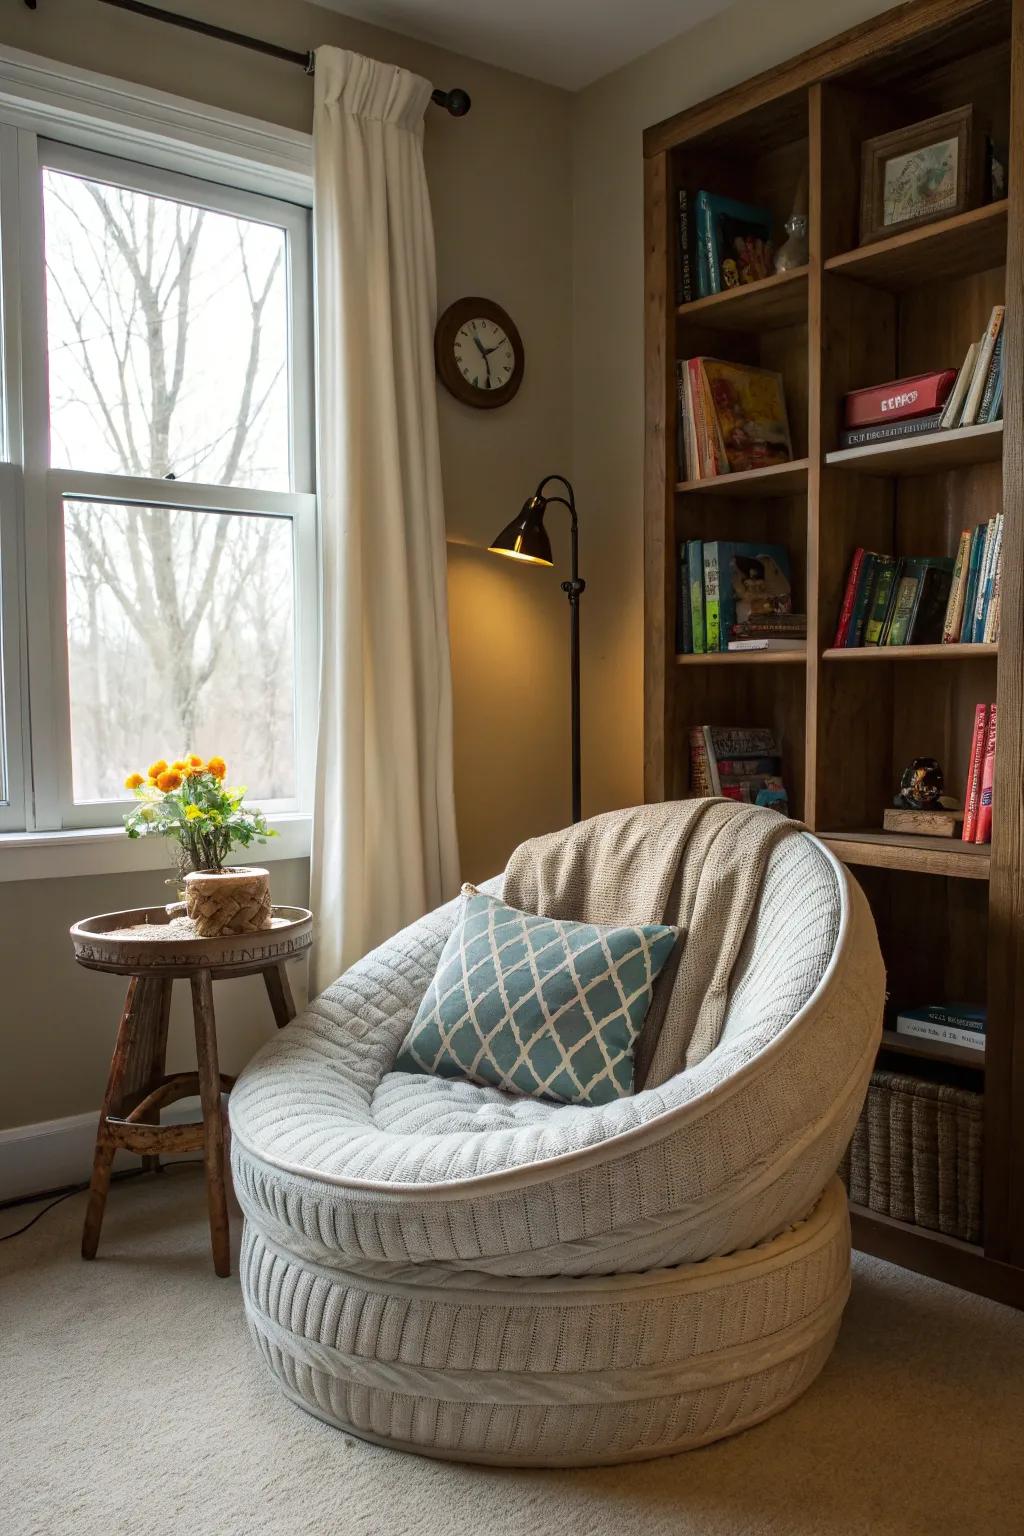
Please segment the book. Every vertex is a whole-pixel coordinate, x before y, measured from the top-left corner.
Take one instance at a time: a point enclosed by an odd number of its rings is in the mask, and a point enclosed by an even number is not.
[[[697,796],[710,796],[713,792],[711,782],[707,748],[702,727],[692,727],[689,734],[690,772],[690,791]]]
[[[793,456],[782,377],[776,372],[711,358],[699,359],[706,384],[708,407],[714,418],[715,429],[728,471],[739,472],[789,462]]]
[[[934,1022],[927,1018],[920,1018],[916,1010],[898,1015],[895,1033],[910,1038],[931,1040],[937,1043],[960,1046],[983,1053],[986,1045],[985,1032]]]
[[[926,415],[864,427],[842,430],[839,435],[840,449],[846,449],[870,445],[875,443],[898,440],[940,430],[943,412],[933,412]]]
[[[861,572],[868,552],[862,547],[857,547],[851,560],[833,644],[833,648],[837,649],[845,647]]]
[[[854,391],[847,394],[844,403],[844,424],[850,429],[938,413],[942,410],[957,377],[956,369],[944,369]]]
[[[980,789],[977,815],[974,831],[974,843],[979,844],[991,843],[995,755],[997,746],[997,705],[992,703],[989,710],[982,764]]]
[[[782,546],[749,542],[716,541],[705,545],[705,580],[707,584],[707,561],[711,559],[716,571],[714,580],[719,600],[718,649],[725,650],[734,625],[756,619],[788,614],[792,606],[789,555]]]
[[[879,555],[874,557],[875,573],[868,604],[862,642],[866,646],[876,646],[880,643],[899,564],[897,557]]]
[[[996,385],[1000,369],[1003,350],[1003,332],[1001,328],[996,339],[978,410],[977,419],[979,423],[986,423],[990,418],[990,413],[995,395]]]
[[[941,641],[943,624],[953,577],[953,560],[942,559],[927,562],[921,567],[915,603],[905,644],[937,644]]]
[[[991,574],[991,567],[995,544],[996,518],[983,525],[981,539],[981,551],[972,611],[967,616],[964,628],[963,638],[966,643],[978,643],[984,628],[986,594]]]
[[[992,309],[988,325],[981,339],[970,384],[964,404],[960,424],[964,426],[976,424],[981,401],[995,344],[1001,330],[1005,309],[1005,305],[995,305]]]
[[[972,529],[962,623],[959,638],[962,643],[969,639],[977,592],[981,561],[984,547],[985,524],[978,524]]]
[[[975,635],[976,642],[981,643],[990,638],[990,624],[994,594],[1001,562],[1004,520],[1004,514],[998,513],[993,520],[994,527],[991,538],[991,550],[987,569],[984,573],[984,587],[981,597],[981,609]]]
[[[706,640],[704,605],[703,572],[703,550],[701,540],[689,540],[687,544],[687,563],[693,651],[696,654],[705,654],[707,649]]]
[[[677,595],[676,628],[676,650],[682,654],[693,654],[693,637],[692,614],[689,589],[688,554],[687,542],[682,542],[679,551],[679,579]]]
[[[986,1033],[987,1015],[985,1008],[956,1004],[934,1004],[918,1009],[902,1009],[897,1017],[897,1031],[901,1019],[911,1024],[923,1023],[960,1029],[981,1036]]]
[[[892,611],[888,621],[888,629],[885,642],[886,646],[899,646],[907,644],[911,625],[917,601],[921,575],[912,560],[905,560],[894,591]]]
[[[807,634],[807,614],[789,613],[760,614],[747,621],[733,623],[731,634],[733,640],[782,637],[805,639]]]
[[[779,750],[776,737],[772,729],[757,727],[728,727],[710,726],[704,728],[716,759],[752,756],[765,757],[779,757]]]
[[[710,653],[724,649],[722,642],[720,589],[720,580],[717,553],[717,544],[712,542],[703,545],[703,562],[705,637],[706,652]]]
[[[777,776],[781,768],[781,759],[776,755],[772,756],[721,757],[717,759],[720,777],[740,779],[762,776]]]
[[[863,642],[869,612],[871,607],[882,556],[870,551],[866,551],[859,576],[844,648],[859,648]]]
[[[942,427],[949,429],[958,427],[965,398],[972,378],[980,342],[975,340],[969,347],[947,400],[941,420]]]
[[[952,582],[943,625],[942,644],[958,643],[960,637],[964,608],[964,599],[971,540],[971,529],[964,529],[960,535]]]
[[[772,217],[767,209],[701,190],[695,198],[695,230],[697,249],[697,271],[700,296],[707,296],[771,276],[773,271],[773,250],[771,241]]]
[[[727,649],[731,652],[759,652],[804,651],[806,647],[806,640],[787,638],[755,638],[752,639],[729,640]]]
[[[986,704],[981,703],[976,706],[969,761],[966,792],[964,799],[965,812],[962,834],[962,842],[973,842],[977,823],[977,814],[981,783],[982,765],[987,726],[988,708]]]
[[[677,191],[677,251],[676,274],[676,305],[690,302],[697,296],[694,269],[692,204],[687,189],[681,186]]]
[[[998,642],[1000,625],[1001,591],[1002,567],[1002,538],[1000,534],[1000,543],[997,555],[995,574],[988,614],[986,619],[983,637],[984,642],[994,644]]]
[[[686,366],[684,361],[677,360],[675,365],[677,409],[676,438],[677,477],[681,482],[693,478],[690,467],[688,437],[687,414]]]

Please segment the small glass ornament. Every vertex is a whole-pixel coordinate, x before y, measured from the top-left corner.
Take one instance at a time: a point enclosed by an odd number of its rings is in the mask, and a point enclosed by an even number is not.
[[[774,259],[774,269],[777,274],[804,266],[808,261],[808,219],[806,214],[794,213],[786,222],[784,227],[788,237],[779,249]]]

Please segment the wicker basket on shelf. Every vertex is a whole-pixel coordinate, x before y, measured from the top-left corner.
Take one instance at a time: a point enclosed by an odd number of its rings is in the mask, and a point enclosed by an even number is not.
[[[878,1070],[872,1075],[867,1100],[840,1171],[853,1202],[878,1213],[972,1243],[981,1242],[982,1156],[982,1094],[973,1091],[920,1080],[903,1074]]]

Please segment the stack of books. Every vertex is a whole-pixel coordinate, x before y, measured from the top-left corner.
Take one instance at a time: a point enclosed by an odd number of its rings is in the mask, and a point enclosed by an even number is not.
[[[677,360],[677,463],[682,479],[693,481],[790,462],[793,456],[782,379],[779,373],[706,357]]]
[[[898,557],[857,547],[851,560],[834,641],[834,648],[893,645],[995,643],[999,633],[1003,513],[961,533],[956,558],[925,556]]]
[[[689,540],[680,548],[676,646],[681,654],[704,654],[731,649],[803,649],[806,632],[806,616],[793,615],[789,555],[783,546],[743,542]]]
[[[993,793],[995,756],[997,744],[997,708],[995,703],[988,704],[980,703],[976,707],[972,736],[962,834],[962,841],[978,844],[990,844],[992,837]]]
[[[691,795],[697,796],[722,796],[742,802],[768,806],[788,816],[788,798],[781,775],[781,758],[776,737],[770,729],[705,726],[692,727],[689,733]]]
[[[904,1036],[960,1046],[984,1052],[986,1040],[986,1009],[961,1005],[933,1004],[919,1009],[904,1009],[898,1015],[896,1021],[896,1033]]]
[[[1003,524],[1003,514],[999,513],[994,518],[961,533],[943,629],[942,643],[995,643],[999,636]]]
[[[844,404],[844,428],[840,433],[840,447],[846,449],[1000,420],[1003,412],[1003,326],[1005,306],[995,305],[981,339],[971,344],[959,369],[945,369],[860,390],[847,395]]]
[[[702,190],[694,197],[683,187],[677,189],[677,229],[676,302],[681,304],[771,276],[773,272],[772,220],[769,210]]]

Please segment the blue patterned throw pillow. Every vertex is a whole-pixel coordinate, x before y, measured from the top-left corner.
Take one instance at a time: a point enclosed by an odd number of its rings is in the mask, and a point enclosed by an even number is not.
[[[633,1050],[652,999],[654,983],[675,945],[679,930],[664,925],[608,926],[546,918],[520,911],[467,885],[463,887],[463,909],[395,1064],[395,1070],[466,1080],[517,1094],[568,1103],[597,1106],[633,1092]]]

